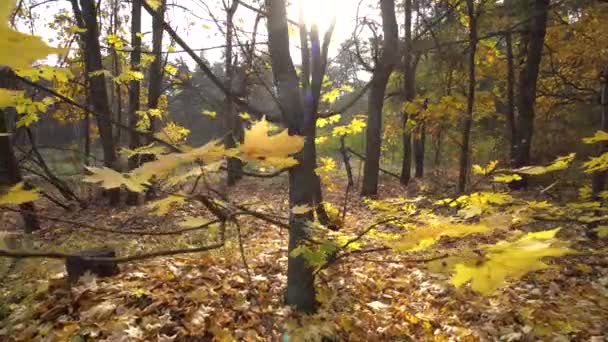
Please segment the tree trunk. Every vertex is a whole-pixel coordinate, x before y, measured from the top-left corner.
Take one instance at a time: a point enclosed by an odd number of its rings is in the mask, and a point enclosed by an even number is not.
[[[515,73],[514,58],[512,40],[512,32],[508,31],[505,36],[506,40],[507,66],[507,121],[509,145],[510,147],[509,153],[510,165],[514,164],[516,141],[515,110]]]
[[[475,61],[477,42],[477,33],[475,7],[474,0],[467,0],[467,10],[469,21],[469,74],[467,100],[467,111],[462,121],[463,137],[461,149],[459,173],[458,192],[461,193],[465,191],[468,175],[470,159],[470,136],[473,118],[473,114],[475,97],[476,82],[475,67]]]
[[[300,96],[299,81],[290,54],[289,34],[285,0],[267,0],[268,16],[267,22],[269,37],[268,43],[272,69],[282,110],[283,120],[288,126],[289,134],[296,134],[306,136],[314,127],[314,117],[308,117],[303,109]],[[292,256],[291,252],[308,238],[310,234],[308,227],[309,222],[313,220],[312,213],[302,214],[290,213],[290,226],[289,235],[287,289],[285,299],[287,305],[293,305],[299,311],[309,313],[314,312],[316,308],[313,271],[302,256]],[[289,197],[290,207],[298,205],[313,205],[314,187],[314,139],[306,139],[304,149],[297,156],[300,163],[289,170]]]
[[[362,196],[373,196],[377,194],[381,152],[382,124],[382,113],[386,88],[390,76],[395,66],[398,62],[398,26],[396,21],[394,0],[381,0],[382,24],[384,36],[384,40],[380,56],[375,66],[371,82],[371,89],[368,107],[368,115],[366,131],[366,159],[364,167],[364,171],[362,187]]]
[[[0,173],[0,181],[5,182],[9,185],[12,186],[23,181],[17,160],[14,153],[11,136],[8,134],[9,132],[5,110],[0,110],[0,171],[5,172],[5,176]],[[28,202],[19,205],[24,223],[24,229],[25,233],[30,233],[40,228],[38,219],[35,213],[35,206],[33,202]],[[16,89],[16,80],[12,71],[5,69],[0,69],[0,88]]]
[[[96,75],[92,73],[103,70],[102,60],[99,39],[99,34],[96,5],[94,0],[80,0],[81,9],[77,5],[76,0],[72,0],[73,10],[78,23],[80,20],[84,25],[86,31],[81,34],[85,49],[83,53],[85,57],[85,72],[88,78],[89,90],[91,100],[91,104],[95,112],[102,114],[96,117],[103,150],[104,165],[109,168],[116,169],[116,154],[111,121],[111,113],[104,74]],[[111,205],[117,205],[120,199],[120,189],[108,190]]]
[[[163,21],[165,9],[165,0],[161,0],[161,4],[156,11],[160,14],[158,16],[154,16],[152,20],[152,31],[153,35],[152,40],[152,53],[155,58],[149,68],[148,101],[148,109],[157,109],[158,107],[159,99],[162,94],[163,66],[162,46],[164,30],[163,27]],[[150,132],[154,133],[158,127],[157,126],[157,118],[150,117]]]
[[[602,77],[601,103],[602,109],[601,125],[600,129],[603,131],[608,132],[608,66],[605,66]],[[594,174],[592,184],[593,194],[594,198],[598,198],[599,193],[605,190],[606,176],[608,172],[602,171]],[[608,153],[608,142],[600,142],[599,151],[599,155],[606,153]]]
[[[412,0],[405,0],[404,4],[405,12],[405,33],[403,57],[403,66],[402,64],[404,81],[403,86],[403,97],[406,102],[412,101],[415,97],[415,76],[413,71],[412,54]],[[402,124],[403,130],[402,142],[403,146],[403,153],[402,168],[400,177],[400,181],[403,185],[407,185],[411,178],[412,148],[412,141],[411,132],[406,125],[410,114],[404,111]]]
[[[140,68],[141,58],[141,37],[140,39],[141,28],[142,0],[132,0],[131,29],[131,44],[133,49],[131,53],[131,69],[137,72]],[[140,81],[136,80],[132,80],[129,84],[129,126],[131,130],[129,137],[129,148],[134,149],[140,146],[139,134],[135,131],[138,118],[137,111],[140,111]],[[135,192],[129,192],[127,199],[127,205],[137,205],[139,194]],[[129,169],[132,170],[139,166],[139,156],[134,156],[129,159]]]
[[[423,178],[424,174],[424,164],[425,152],[426,134],[425,123],[422,121],[416,131],[414,140],[415,174],[415,178]]]
[[[536,92],[538,77],[544,44],[548,16],[549,0],[537,0],[532,2],[531,18],[528,24],[526,60],[519,77],[519,88],[517,101],[518,113],[516,128],[516,132],[517,136],[515,149],[514,168],[522,167],[530,164],[530,154],[534,125]],[[523,176],[523,180],[510,183],[511,189],[521,189],[527,186],[527,178]]]
[[[243,137],[243,131],[241,122],[236,110],[233,100],[229,96],[225,96],[225,112],[223,116],[223,122],[226,133],[224,144],[227,149],[234,148],[237,141],[241,141]],[[232,92],[234,88],[233,86],[234,66],[232,57],[233,55],[233,33],[234,31],[233,18],[240,1],[234,0],[230,7],[225,8],[227,16],[226,29],[225,66],[225,87]],[[242,177],[242,163],[240,159],[236,158],[228,158],[227,165],[227,186],[234,186]]]

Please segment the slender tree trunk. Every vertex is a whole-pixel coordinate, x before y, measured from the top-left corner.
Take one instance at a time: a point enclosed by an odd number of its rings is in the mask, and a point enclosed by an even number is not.
[[[233,18],[240,1],[234,0],[230,7],[225,8],[227,16],[226,29],[225,64],[225,87],[233,91],[234,66],[232,57],[233,55],[233,33],[234,31]],[[223,118],[224,128],[227,133],[225,137],[224,144],[227,149],[235,147],[237,141],[242,141],[242,125],[237,113],[233,100],[229,96],[225,96],[225,111]],[[227,162],[227,186],[234,186],[242,177],[242,163],[240,159],[236,158],[229,158]]]
[[[404,81],[403,86],[403,97],[406,102],[412,101],[415,97],[415,76],[413,71],[412,54],[412,0],[404,0],[405,16],[405,38],[403,56],[403,65],[402,63]],[[403,134],[402,138],[403,150],[403,156],[400,180],[402,184],[407,185],[411,178],[412,150],[412,142],[411,131],[408,129],[407,124],[410,114],[404,111],[402,122]]]
[[[600,129],[605,132],[608,132],[608,64],[604,69],[602,77],[601,103],[602,109],[601,125]],[[606,176],[608,173],[605,171],[594,174],[592,184],[594,198],[597,198],[600,192],[605,190]],[[608,153],[608,142],[601,142],[599,148],[599,154]]]
[[[303,110],[300,96],[299,81],[290,54],[289,34],[285,0],[267,0],[268,15],[269,51],[273,73],[284,120],[288,127],[289,133],[307,136],[314,126],[314,118]],[[312,213],[302,214],[290,213],[290,226],[289,235],[287,289],[285,299],[287,305],[293,305],[299,311],[309,313],[314,312],[316,308],[313,271],[302,256],[292,256],[291,252],[308,238],[310,234],[308,224],[313,220]],[[314,165],[316,156],[314,154],[314,139],[306,139],[304,150],[297,155],[300,163],[289,170],[289,197],[290,207],[298,205],[313,205],[314,187]]]
[[[463,136],[461,149],[459,175],[458,190],[459,194],[465,191],[468,176],[470,160],[470,137],[473,118],[476,85],[475,62],[477,43],[477,30],[475,8],[475,4],[474,0],[467,0],[467,10],[469,21],[469,74],[467,100],[467,111],[462,121]]]
[[[85,72],[89,78],[89,91],[91,100],[91,104],[95,112],[102,114],[97,117],[97,123],[99,130],[103,151],[104,166],[115,169],[117,160],[111,122],[111,113],[104,74],[98,75],[92,74],[98,71],[102,71],[103,67],[99,39],[99,28],[97,20],[97,14],[96,5],[94,0],[80,0],[80,9],[75,0],[72,0],[73,10],[78,23],[80,17],[86,31],[81,34],[85,48],[83,52],[85,56]],[[120,189],[108,190],[111,205],[117,205],[120,199]]]
[[[396,21],[394,0],[380,0],[381,6],[384,40],[381,52],[373,73],[371,83],[371,89],[368,107],[368,115],[366,131],[366,159],[364,167],[364,171],[361,196],[372,196],[377,195],[379,170],[380,166],[382,127],[382,113],[386,88],[390,76],[399,59],[398,52],[398,26]]]
[[[530,164],[530,156],[534,125],[536,93],[537,84],[545,38],[548,14],[550,0],[537,0],[531,2],[531,18],[528,25],[526,60],[520,74],[518,87],[519,87],[517,100],[518,114],[516,126],[517,137],[515,150],[514,167],[522,167]],[[511,189],[521,189],[527,187],[527,180],[526,177],[520,181],[510,183]]]
[[[130,65],[132,70],[137,71],[140,69],[141,57],[141,28],[142,0],[132,0],[131,27],[131,42],[132,48]],[[135,149],[140,146],[140,137],[135,131],[138,118],[137,111],[140,111],[140,81],[136,80],[132,80],[129,84],[129,126],[132,130],[129,136],[129,148]],[[127,199],[127,205],[137,205],[139,194],[134,192],[129,192]],[[129,159],[129,169],[131,170],[139,166],[139,156],[134,156]]]
[[[424,174],[424,164],[425,152],[426,134],[426,130],[424,121],[422,121],[416,131],[414,140],[415,172],[415,178],[423,178]]]
[[[6,174],[5,176],[0,174],[0,181],[6,181],[7,185],[13,186],[23,181],[17,160],[14,153],[12,137],[9,134],[7,115],[6,110],[0,110],[0,171],[4,171]],[[19,205],[24,223],[24,232],[30,233],[40,228],[38,220],[35,214],[35,206],[33,202],[28,202]],[[17,89],[16,80],[12,71],[3,67],[0,71],[0,88]]]
[[[510,165],[513,165],[515,156],[516,140],[517,132],[516,134],[515,117],[515,70],[513,49],[512,40],[512,32],[508,31],[505,36],[506,40],[507,66],[507,118],[508,136],[510,149],[509,151]]]
[[[155,58],[149,68],[148,101],[148,109],[157,109],[158,107],[160,97],[162,94],[163,70],[163,60],[162,51],[163,35],[164,31],[163,26],[163,21],[165,9],[165,0],[161,0],[161,4],[157,10],[160,14],[158,16],[154,16],[152,22],[153,27],[152,30],[153,35],[152,40],[152,53]],[[150,132],[154,132],[158,129],[157,120],[156,118],[150,117]]]

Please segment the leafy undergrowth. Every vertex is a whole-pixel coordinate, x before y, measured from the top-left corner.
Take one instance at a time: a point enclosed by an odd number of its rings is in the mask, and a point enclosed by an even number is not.
[[[318,275],[317,283],[320,311],[314,316],[299,316],[281,303],[286,282],[287,234],[282,228],[248,218],[242,222],[248,268],[244,266],[236,242],[211,253],[166,257],[122,265],[120,275],[110,278],[85,277],[69,290],[65,283],[62,263],[58,261],[23,260],[4,266],[0,310],[0,340],[39,341],[277,341],[319,340],[324,337],[342,341],[459,341],[499,340],[512,341],[543,340],[561,341],[582,340],[604,341],[608,325],[608,258],[605,253],[605,240],[589,240],[584,237],[585,227],[577,224],[562,225],[562,233],[573,239],[576,250],[604,250],[600,253],[565,256],[546,261],[556,267],[534,272],[486,296],[482,296],[465,286],[457,289],[450,284],[448,275],[429,272],[419,260],[436,258],[438,251],[472,243],[486,243],[495,238],[477,235],[465,240],[441,239],[434,252],[397,254],[381,251],[343,259]],[[210,237],[204,234],[191,234],[186,237],[145,237],[90,233],[61,223],[45,222],[45,229],[30,242],[34,247],[51,246],[68,250],[103,244],[111,245],[122,253],[192,245]],[[167,217],[159,218],[138,208],[115,208],[95,207],[72,215],[68,218],[131,230],[142,228],[161,232],[174,229],[175,222],[187,216],[205,215],[205,210],[183,203],[179,210],[172,210]],[[231,198],[257,208],[287,213],[287,194],[273,189],[285,189],[274,180],[265,182],[243,181]],[[373,221],[372,209],[357,196],[352,195],[343,230],[344,234],[356,234]],[[397,186],[386,186],[382,194],[398,196],[403,190]],[[343,193],[329,192],[326,197],[330,202],[341,203]],[[45,215],[66,217],[65,212],[46,207]],[[556,227],[548,224],[547,227],[528,227],[534,231]],[[364,239],[365,243],[374,243],[371,237]],[[388,234],[394,226],[383,228]]]

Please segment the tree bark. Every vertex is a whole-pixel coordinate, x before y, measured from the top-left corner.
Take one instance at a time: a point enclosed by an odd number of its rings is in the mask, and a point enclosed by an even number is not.
[[[527,39],[526,61],[520,73],[519,80],[517,102],[518,114],[516,126],[516,143],[515,150],[514,167],[519,168],[530,164],[530,153],[534,126],[536,91],[538,78],[544,45],[548,14],[550,0],[537,0],[531,2],[531,17],[528,24]],[[522,180],[510,183],[511,189],[521,189],[527,187],[527,178],[524,175]]]
[[[601,104],[602,108],[601,127],[599,128],[603,131],[608,132],[608,64],[604,69],[602,76]],[[602,171],[594,174],[592,182],[593,197],[597,199],[600,192],[605,190],[606,176],[608,172]],[[599,155],[601,155],[608,152],[608,142],[601,142],[599,148]]]
[[[415,177],[416,178],[423,178],[424,174],[425,145],[426,143],[426,133],[425,124],[423,120],[419,125],[419,126],[416,130],[414,140]]]
[[[158,108],[159,100],[162,93],[163,69],[163,64],[162,47],[164,30],[163,25],[165,9],[165,0],[161,0],[161,4],[156,11],[160,14],[156,16],[153,16],[152,23],[152,53],[155,58],[149,68],[148,101],[148,109],[154,109]],[[150,132],[154,133],[157,129],[157,119],[150,116]]]
[[[234,148],[237,142],[243,140],[243,128],[239,117],[238,117],[234,102],[229,96],[225,96],[225,112],[223,116],[223,120],[224,128],[227,133],[225,137],[224,144],[227,149]],[[234,31],[233,18],[239,4],[239,0],[233,0],[230,7],[225,8],[227,17],[226,28],[225,65],[225,88],[233,90],[234,69],[233,58],[233,35]],[[227,186],[234,186],[242,177],[242,163],[240,159],[236,158],[228,158],[227,165]]]
[[[0,180],[5,181],[8,185],[13,186],[23,181],[17,160],[14,153],[11,136],[8,134],[9,132],[5,110],[0,110],[0,170],[6,173],[5,177],[0,177]],[[39,222],[35,213],[35,206],[33,202],[28,202],[19,205],[24,223],[24,229],[25,233],[30,233],[40,228]],[[13,72],[7,69],[0,69],[0,88],[17,89]]]
[[[132,50],[130,58],[131,69],[137,72],[140,68],[141,58],[141,28],[142,0],[132,0],[131,27],[131,40]],[[140,140],[139,136],[135,130],[138,119],[137,111],[140,111],[140,81],[136,80],[132,80],[129,84],[129,126],[132,130],[129,136],[129,148],[134,149],[140,146]],[[127,205],[137,205],[139,194],[135,192],[129,192],[127,198]],[[139,166],[139,156],[134,156],[129,159],[129,169],[132,170]]]
[[[461,193],[465,191],[468,176],[470,159],[470,137],[473,118],[474,103],[475,99],[476,79],[475,59],[477,44],[477,27],[474,0],[467,0],[467,12],[469,20],[469,66],[467,102],[467,110],[462,121],[463,137],[461,149],[459,173],[458,192]]]
[[[267,22],[269,38],[268,45],[273,73],[284,120],[291,135],[297,134],[305,136],[314,129],[314,118],[303,110],[300,94],[299,81],[290,54],[290,48],[287,17],[285,0],[267,0],[268,18]],[[311,212],[304,214],[298,214],[290,213],[290,228],[289,232],[287,289],[285,297],[286,304],[294,306],[299,311],[309,313],[314,312],[316,308],[313,271],[302,256],[292,256],[291,252],[308,238],[310,233],[307,225],[313,218]],[[290,207],[298,205],[313,205],[314,187],[314,139],[306,139],[304,149],[297,156],[300,163],[289,170],[289,197]]]
[[[515,156],[516,146],[516,137],[517,135],[515,123],[515,70],[512,37],[512,32],[508,31],[505,36],[506,40],[507,68],[507,110],[506,114],[507,116],[508,138],[510,148],[509,153],[510,165],[513,165]]]
[[[377,194],[380,162],[382,135],[382,112],[386,87],[391,74],[399,59],[398,52],[398,27],[395,14],[395,4],[394,0],[380,0],[384,39],[382,50],[374,69],[371,82],[371,88],[368,109],[368,115],[366,131],[366,161],[364,167],[364,171],[361,196],[373,196]]]
[[[96,75],[92,73],[103,70],[101,52],[99,40],[99,28],[97,20],[97,12],[94,0],[80,0],[80,9],[75,0],[72,0],[72,5],[77,22],[82,22],[86,31],[81,34],[85,49],[83,53],[85,57],[85,72],[88,78],[89,92],[91,100],[91,104],[95,112],[103,114],[96,117],[100,135],[103,151],[104,165],[109,168],[117,169],[116,161],[117,161],[111,121],[111,113],[104,74]],[[111,205],[117,205],[120,199],[120,189],[108,190]]]
[[[413,71],[412,54],[412,0],[404,0],[405,18],[405,34],[403,56],[403,65],[402,63],[404,81],[403,86],[403,95],[404,101],[409,102],[415,98],[415,76]],[[411,178],[412,150],[412,141],[411,132],[407,126],[410,113],[404,111],[402,123],[403,133],[402,139],[403,149],[403,157],[400,181],[403,185],[407,185]]]

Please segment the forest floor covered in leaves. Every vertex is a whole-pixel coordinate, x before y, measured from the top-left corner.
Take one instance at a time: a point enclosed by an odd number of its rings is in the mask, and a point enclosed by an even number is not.
[[[71,290],[66,285],[63,261],[34,259],[14,261],[1,260],[0,341],[271,341],[319,340],[324,336],[339,341],[596,341],[605,341],[608,336],[608,256],[566,256],[554,260],[555,268],[534,272],[489,296],[482,296],[465,287],[457,289],[448,283],[449,275],[430,273],[419,260],[436,257],[444,244],[455,243],[448,239],[428,254],[405,255],[382,251],[343,259],[317,275],[319,313],[313,316],[300,316],[282,304],[286,281],[287,253],[287,232],[282,228],[252,218],[242,219],[246,268],[239,252],[239,245],[233,242],[221,249],[206,253],[164,257],[120,265],[120,274],[110,278],[83,277]],[[121,254],[200,244],[207,238],[202,232],[182,236],[133,236],[94,232],[43,219],[44,230],[36,233],[29,243],[32,247],[73,251],[89,247],[112,246]],[[191,215],[204,216],[206,210],[188,202],[163,217],[157,217],[139,207],[108,208],[99,204],[82,211],[69,213],[49,205],[40,211],[45,215],[125,230],[172,231],[177,220]],[[245,180],[230,194],[232,199],[256,209],[283,216],[289,212],[285,178],[265,181]],[[358,195],[351,194],[343,231],[356,234],[374,221],[373,213]],[[568,236],[579,236],[577,246],[597,250],[605,248],[606,240],[583,239],[585,227],[572,224],[566,227]],[[380,191],[384,197],[404,195],[404,188],[386,179]],[[336,190],[327,192],[327,201],[342,204],[344,193]],[[4,214],[2,230],[15,229],[14,215]]]

